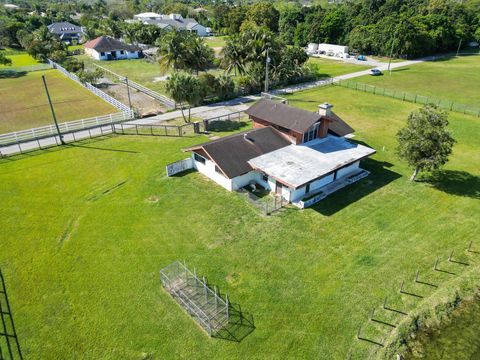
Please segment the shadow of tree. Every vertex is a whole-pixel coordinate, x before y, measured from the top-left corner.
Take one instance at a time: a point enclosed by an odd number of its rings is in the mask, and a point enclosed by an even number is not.
[[[387,162],[383,162],[368,158],[362,162],[361,167],[371,172],[369,176],[330,195],[310,208],[326,216],[330,216],[352,204],[364,197],[385,186],[391,182],[401,177],[401,175],[388,169],[394,165]]]
[[[26,75],[28,73],[25,71],[19,71],[8,69],[2,69],[4,70],[0,70],[0,78],[16,78],[21,77]]]
[[[480,199],[480,177],[476,176],[464,171],[452,170],[439,170],[432,172],[429,176],[425,176],[416,181],[423,182],[430,184],[433,187],[446,193],[454,195],[468,197],[476,199]]]
[[[229,320],[228,325],[224,327],[216,333],[213,337],[216,338],[236,342],[240,342],[247,336],[254,331],[255,327],[254,324],[253,315],[248,313],[242,312],[240,304],[234,304],[230,303],[229,314]]]
[[[223,120],[219,120],[217,121],[212,121],[208,123],[208,131],[211,132],[217,132],[232,131],[240,129],[248,124],[245,122],[239,121]]]

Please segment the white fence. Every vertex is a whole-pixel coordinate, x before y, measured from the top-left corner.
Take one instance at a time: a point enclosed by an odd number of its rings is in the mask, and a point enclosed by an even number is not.
[[[135,117],[133,111],[126,105],[117,100],[112,97],[89,83],[82,83],[76,75],[69,72],[58,64],[50,60],[48,60],[51,66],[55,68],[64,74],[71,79],[77,82],[101,98],[117,108],[122,111],[128,114],[131,118]]]
[[[173,176],[177,174],[194,168],[193,160],[191,157],[166,165],[166,172],[168,177]]]
[[[175,109],[176,105],[175,101],[165,96],[146,87],[129,79],[128,80],[128,85],[135,89],[140,91],[146,94],[159,101],[169,108],[171,109]],[[126,77],[125,77],[114,72],[97,64],[94,64],[95,66],[114,77],[118,78],[122,82],[126,83]]]
[[[91,128],[103,125],[113,124],[131,119],[128,113],[123,112],[102,116],[83,119],[59,124],[60,132],[63,133],[67,133],[79,130]],[[32,140],[41,139],[46,137],[59,135],[54,124],[51,125],[14,132],[0,135],[0,146],[6,146],[22,142],[26,142]]]

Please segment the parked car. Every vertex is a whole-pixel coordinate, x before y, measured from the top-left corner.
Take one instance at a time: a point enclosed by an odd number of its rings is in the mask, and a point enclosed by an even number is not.
[[[366,61],[368,59],[363,55],[359,55],[355,58],[358,60],[362,61]]]
[[[370,75],[374,76],[378,76],[383,74],[381,70],[377,69],[371,69],[370,71]]]

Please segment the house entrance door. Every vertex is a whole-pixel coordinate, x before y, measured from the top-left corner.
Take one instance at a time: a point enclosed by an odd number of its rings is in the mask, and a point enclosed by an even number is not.
[[[282,191],[283,187],[282,184],[277,181],[276,180],[276,185],[275,192],[276,194],[281,196],[282,195]]]

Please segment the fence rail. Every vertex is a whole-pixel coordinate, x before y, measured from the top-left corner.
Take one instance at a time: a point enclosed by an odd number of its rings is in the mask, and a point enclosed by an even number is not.
[[[171,99],[166,96],[152,90],[132,80],[128,79],[128,85],[137,90],[142,92],[159,101],[169,108],[171,109],[175,109],[176,105],[175,101]],[[124,83],[126,83],[126,77],[116,73],[108,69],[97,64],[92,64],[94,65],[106,73],[110,75]]]
[[[78,77],[78,76],[67,71],[65,68],[49,59],[49,64],[54,68],[58,70],[71,79],[82,85],[93,93],[112,105],[122,111],[130,115],[130,119],[134,117],[133,111],[126,105],[117,100],[94,86],[89,83],[82,83]]]
[[[422,104],[434,104],[443,109],[447,110],[480,117],[480,107],[476,107],[462,104],[449,100],[441,99],[398,90],[389,89],[373,85],[347,80],[333,79],[331,83],[336,86],[339,86],[355,90],[382,96],[398,99],[404,101]]]
[[[269,215],[276,211],[277,211],[286,206],[289,202],[282,197],[277,195],[271,196],[273,195],[268,195],[263,198],[261,198],[254,194],[250,191],[243,188],[238,190],[239,193],[246,197],[247,200],[265,215]]]
[[[89,118],[68,122],[60,123],[59,128],[61,133],[66,133],[95,127],[103,125],[115,124],[123,121],[130,120],[130,116],[123,112],[102,116]],[[7,146],[19,143],[21,143],[52,136],[59,135],[56,128],[53,124],[45,126],[0,135],[0,146]]]
[[[115,134],[126,135],[138,135],[161,136],[168,136],[177,137],[188,136],[192,136],[200,132],[200,123],[197,122],[193,123],[189,123],[182,125],[151,124],[122,123],[115,124],[113,127],[113,131]]]

